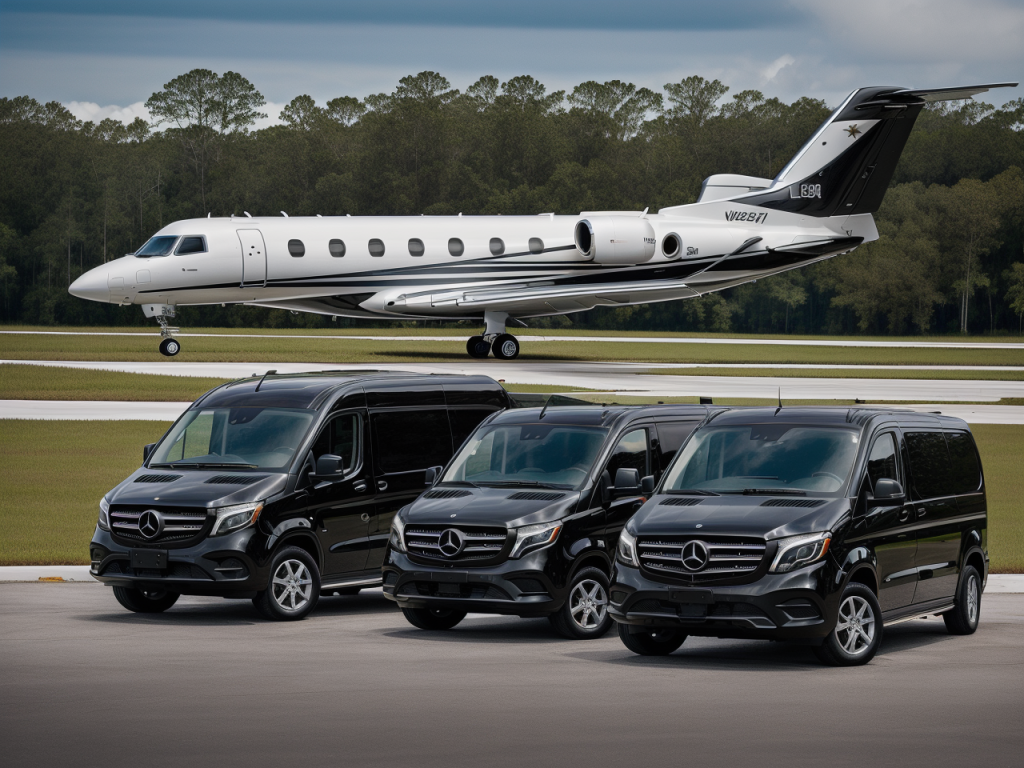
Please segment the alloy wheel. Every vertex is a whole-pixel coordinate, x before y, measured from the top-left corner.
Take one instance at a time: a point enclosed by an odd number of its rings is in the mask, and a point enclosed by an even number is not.
[[[304,608],[309,602],[312,596],[312,577],[307,567],[299,560],[289,559],[280,563],[273,576],[272,593],[275,601],[285,612],[295,612]]]
[[[570,595],[570,612],[575,623],[581,628],[587,630],[595,629],[604,621],[607,611],[608,598],[603,587],[598,581],[586,579],[580,582],[574,587]]]
[[[967,614],[969,622],[973,625],[977,620],[979,608],[979,597],[978,578],[972,573],[967,584]]]
[[[870,605],[864,598],[857,595],[851,595],[842,601],[839,612],[839,619],[835,631],[840,645],[846,653],[852,656],[857,656],[866,652],[872,645],[875,635],[875,615]]]

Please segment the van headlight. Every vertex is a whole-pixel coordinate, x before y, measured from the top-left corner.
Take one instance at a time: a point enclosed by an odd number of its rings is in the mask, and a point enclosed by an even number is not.
[[[617,549],[617,554],[619,562],[634,567],[638,567],[638,563],[636,557],[636,539],[624,527],[620,533]]]
[[[829,531],[819,533],[789,537],[778,540],[778,551],[769,570],[774,573],[785,573],[823,559],[829,549],[832,533]]]
[[[264,506],[264,501],[259,501],[219,508],[215,510],[216,520],[209,536],[223,535],[241,530],[254,524],[257,520]]]
[[[556,540],[562,527],[562,521],[525,526],[516,529],[517,540],[509,556],[511,558],[518,558],[528,553],[550,545]]]
[[[391,533],[389,543],[393,550],[403,553],[406,552],[404,541],[404,523],[398,513],[392,518]]]
[[[99,505],[98,527],[102,530],[110,532],[109,513],[109,503],[105,497],[100,500]]]

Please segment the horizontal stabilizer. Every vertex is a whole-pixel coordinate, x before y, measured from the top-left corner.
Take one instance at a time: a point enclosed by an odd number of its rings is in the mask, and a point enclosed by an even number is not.
[[[916,97],[926,102],[934,102],[966,99],[995,88],[1017,87],[1018,82],[1004,82],[979,85],[962,86],[927,89],[907,89],[895,91],[892,95],[903,95]]]

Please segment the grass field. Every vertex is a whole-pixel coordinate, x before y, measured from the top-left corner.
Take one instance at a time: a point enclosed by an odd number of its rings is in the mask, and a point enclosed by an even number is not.
[[[139,374],[66,368],[6,364],[0,366],[0,399],[55,400],[167,401],[172,402],[192,401],[210,389],[223,383],[225,379]]]
[[[0,565],[33,564],[88,564],[88,543],[95,525],[99,498],[140,465],[142,446],[159,438],[169,425],[162,422],[0,421],[0,542]],[[983,425],[974,427],[985,470],[989,504],[989,548],[993,572],[1024,572],[1024,474],[1020,470],[1020,458],[1024,453],[1024,430],[1017,426]]]
[[[978,365],[1024,365],[1024,349],[865,348],[853,347],[802,347],[746,344],[678,344],[557,341],[527,342],[522,343],[521,362],[556,360],[649,362],[656,369],[658,363],[740,363]],[[271,331],[261,330],[256,333],[276,335],[251,338],[213,328],[221,337],[180,337],[183,349],[177,360],[192,362],[305,362],[335,365],[353,362],[390,365],[412,362],[466,361],[465,340],[472,329],[442,332],[425,328],[412,335],[404,329],[324,333]],[[166,361],[157,351],[158,337],[135,332],[122,336],[0,335],[0,359]],[[357,334],[394,336],[386,341],[346,338]],[[416,337],[426,335],[452,335],[452,341],[424,341]],[[832,374],[839,376],[858,376],[856,370]],[[929,378],[931,372],[920,372],[912,375]],[[489,361],[480,361],[481,371],[485,371]],[[579,335],[629,335],[625,334],[593,333]],[[318,338],[290,338],[297,335],[310,335]],[[979,372],[971,378],[983,378],[986,374]],[[777,369],[769,375],[784,375]],[[732,370],[728,375],[745,375]]]

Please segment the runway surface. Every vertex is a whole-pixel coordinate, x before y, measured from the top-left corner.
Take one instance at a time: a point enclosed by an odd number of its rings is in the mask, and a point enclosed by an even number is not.
[[[1024,342],[979,342],[891,340],[823,339],[772,339],[750,338],[609,336],[580,336],[523,334],[515,333],[516,337],[523,343],[548,342],[599,342],[622,343],[762,345],[799,346],[902,348],[993,349],[1024,350]],[[461,341],[475,331],[467,326],[466,336],[440,335],[350,335],[346,334],[328,335],[298,335],[275,333],[224,334],[179,332],[174,335],[180,338],[199,337],[224,338],[288,338],[292,339],[405,341],[412,339],[427,341]],[[121,336],[160,336],[159,332],[73,331],[28,331],[2,330],[0,335]]]
[[[248,602],[186,597],[164,615],[140,616],[122,610],[106,587],[88,584],[0,584],[0,700],[4,761],[7,766],[194,765],[415,766],[453,768],[464,766],[808,766],[925,765],[930,768],[1020,764],[1020,714],[1024,699],[1024,596],[984,594],[981,626],[974,636],[951,637],[937,618],[887,628],[880,653],[868,667],[848,669],[822,668],[806,648],[775,643],[690,638],[672,657],[647,659],[628,653],[614,634],[589,642],[559,640],[544,619],[470,618],[448,633],[416,631],[379,593],[324,600],[310,619],[296,624],[264,623]]]
[[[1024,381],[767,377],[721,376],[699,376],[643,373],[659,366],[634,363],[479,361],[412,363],[390,366],[386,369],[429,373],[484,374],[511,384],[529,384],[566,387],[654,397],[709,396],[720,398],[776,398],[780,391],[784,400],[821,399],[854,399],[917,402],[996,402],[1002,398],[1024,398]],[[0,364],[6,363],[78,368],[164,375],[237,378],[264,373],[271,368],[283,373],[324,370],[325,365],[302,363],[237,363],[66,361],[0,360]],[[381,366],[370,364],[346,364],[345,370],[378,370]]]

